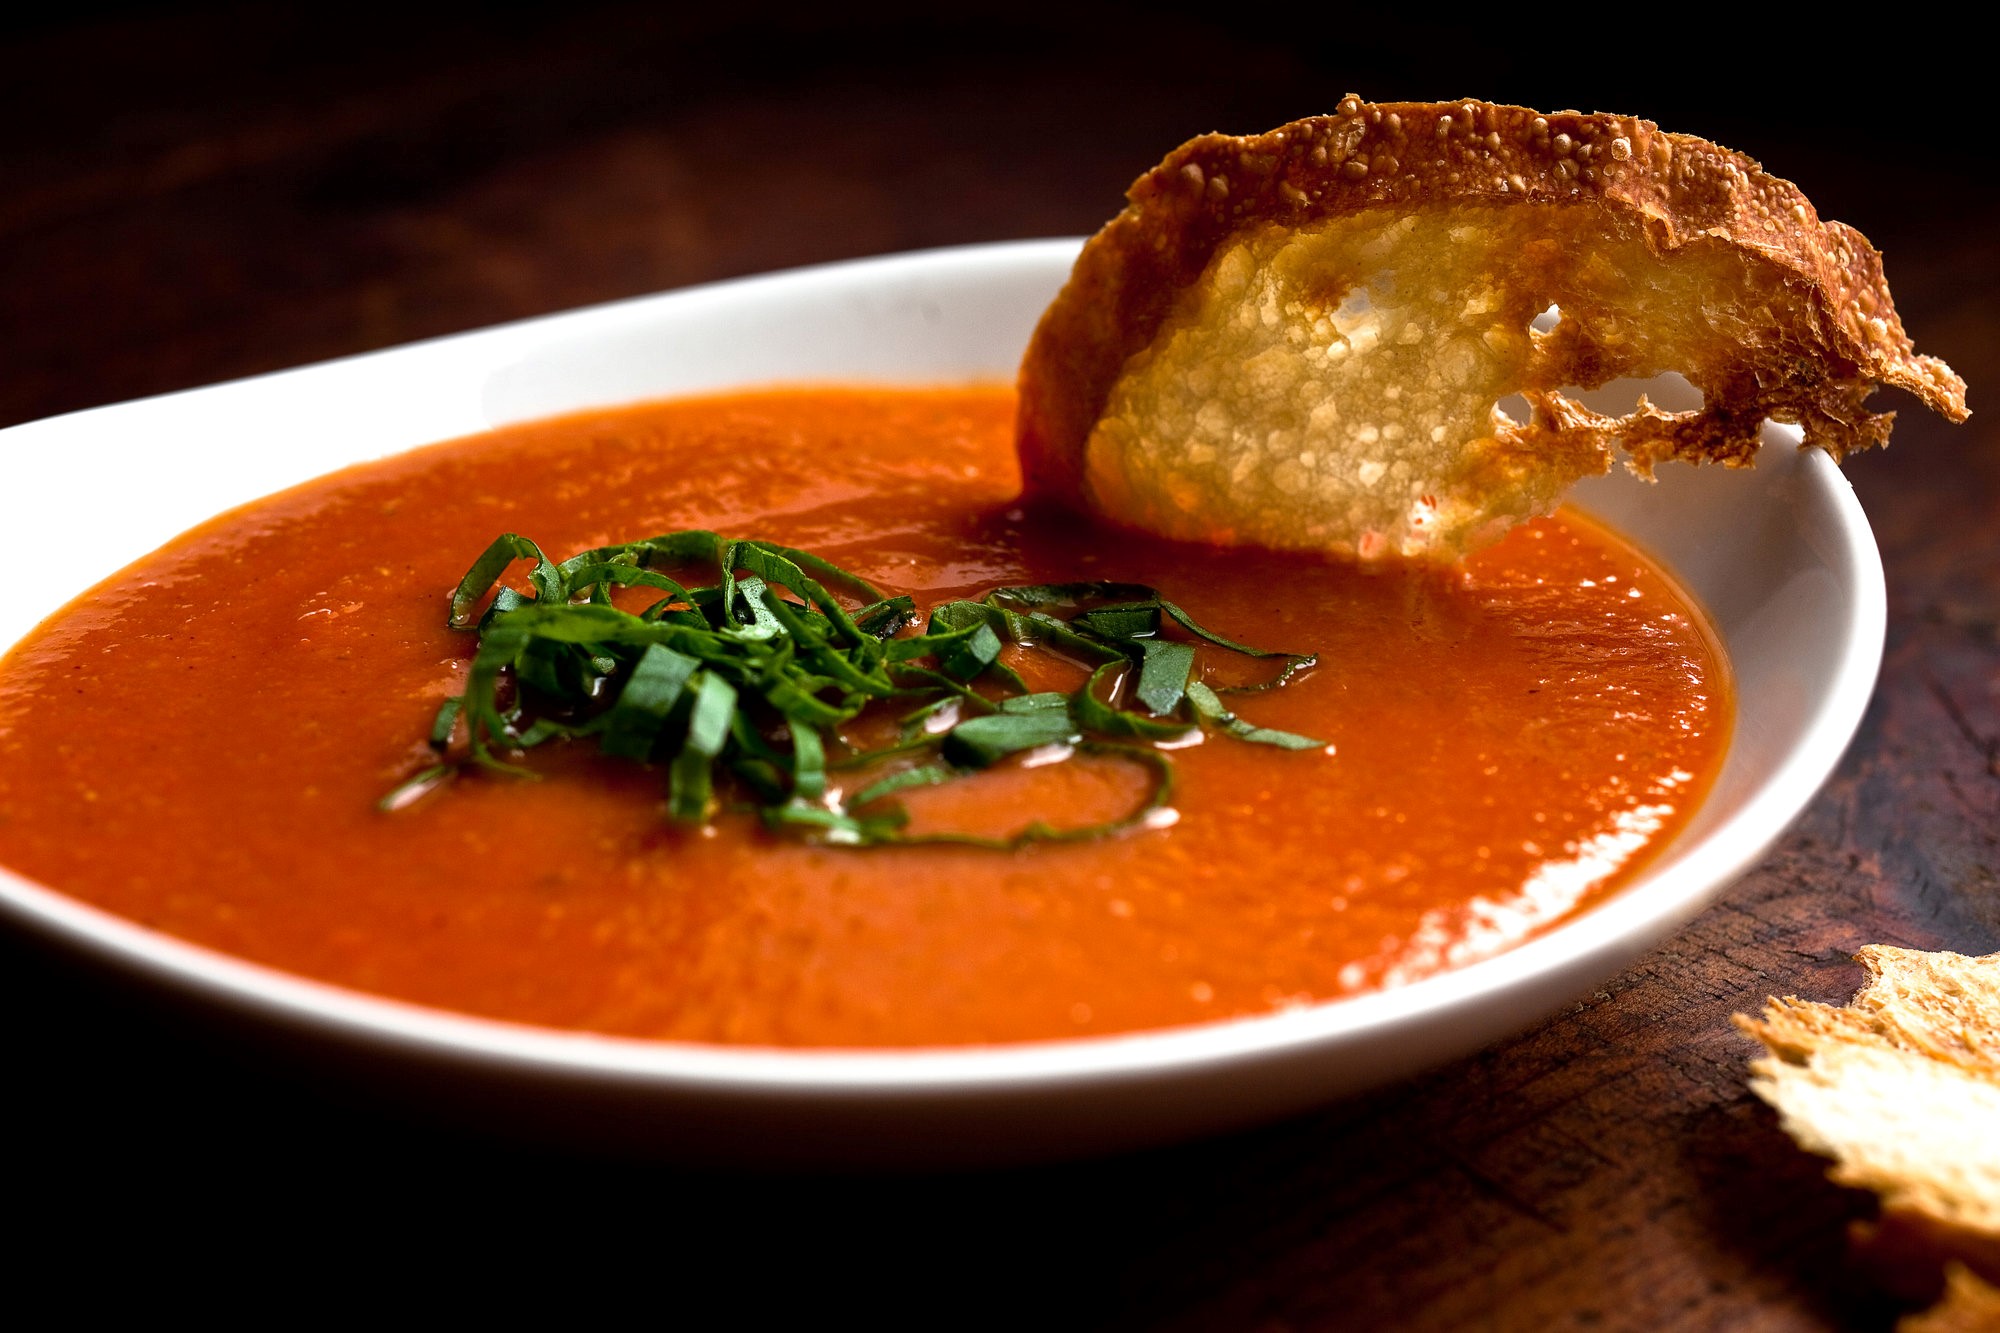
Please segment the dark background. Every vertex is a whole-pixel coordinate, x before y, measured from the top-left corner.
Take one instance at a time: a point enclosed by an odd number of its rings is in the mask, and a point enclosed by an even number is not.
[[[690,1171],[424,1120],[11,935],[0,935],[7,1210],[37,1238],[14,1265],[30,1281],[69,1256],[120,1278],[64,1288],[85,1303],[123,1285],[160,1303],[236,1301],[248,1276],[282,1279],[296,1304],[378,1302],[393,1276],[459,1304],[550,1295],[673,1315],[717,1299],[743,1323],[855,1311],[877,1322],[1181,1328],[1574,1327],[1887,1328],[1895,1312],[1847,1258],[1841,1229],[1867,1202],[1826,1184],[1741,1087],[1747,1047],[1726,1022],[1773,990],[1841,999],[1859,980],[1848,954],[1869,940],[1986,952],[2000,946],[2000,466],[1982,418],[1955,431],[1908,411],[1892,452],[1850,464],[1891,574],[1892,638],[1879,696],[1841,773],[1767,863],[1655,955],[1531,1033],[1426,1077],[1252,1134],[1117,1159],[989,1175],[831,1178]],[[1088,232],[1113,213],[1128,180],[1194,132],[1261,130],[1358,94],[1384,100],[1463,97],[1636,113],[1752,153],[1883,248],[1907,327],[1972,381],[1974,409],[1994,379],[1996,190],[1990,75],[1968,41],[1885,10],[1867,30],[1764,16],[1569,13],[1518,5],[1502,18],[1419,6],[1190,10],[1045,5],[711,8],[580,6],[72,6],[0,28],[0,425],[692,282],[912,247]]]

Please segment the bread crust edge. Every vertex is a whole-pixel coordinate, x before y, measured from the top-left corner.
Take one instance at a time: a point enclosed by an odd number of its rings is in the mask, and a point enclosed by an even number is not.
[[[1894,309],[1878,252],[1854,228],[1821,218],[1804,194],[1745,155],[1637,118],[1601,113],[1551,112],[1473,101],[1369,104],[1350,93],[1334,114],[1305,118],[1256,136],[1206,135],[1183,144],[1131,185],[1126,208],[1087,243],[1062,291],[1043,315],[1021,365],[1017,437],[1028,494],[1073,503],[1085,496],[1084,448],[1128,359],[1152,343],[1180,293],[1196,281],[1220,248],[1245,228],[1271,223],[1299,227],[1362,209],[1450,207],[1471,204],[1587,204],[1637,228],[1657,255],[1704,243],[1730,245],[1780,284],[1803,284],[1812,292],[1811,365],[1801,365],[1795,346],[1745,347],[1741,395],[1676,426],[1668,455],[1742,463],[1748,453],[1741,437],[1767,414],[1802,422],[1807,441],[1835,455],[1886,442],[1893,414],[1868,412],[1861,404],[1877,385],[1898,386],[1954,422],[1966,418],[1965,383],[1940,360],[1917,354]]]

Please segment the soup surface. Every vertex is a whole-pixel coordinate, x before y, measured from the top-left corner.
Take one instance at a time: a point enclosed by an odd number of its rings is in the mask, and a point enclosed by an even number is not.
[[[529,1023],[646,1037],[807,1047],[956,1044],[1097,1034],[1241,1016],[1406,982],[1504,950],[1614,890],[1687,820],[1718,768],[1732,720],[1726,672],[1700,615],[1649,560],[1574,514],[1526,525],[1458,570],[1365,572],[1308,557],[1161,544],[1019,509],[1007,389],[945,390],[784,390],[672,402],[524,425],[355,468],[222,516],[135,565],[50,620],[0,666],[0,865],[159,930],[281,969],[418,1003]],[[1277,691],[1231,697],[1246,720],[1327,740],[1327,748],[1288,752],[1217,736],[1175,750],[1172,816],[1098,841],[1021,847],[825,847],[725,813],[704,829],[669,823],[660,769],[550,745],[532,755],[543,782],[473,775],[388,814],[375,802],[431,757],[423,741],[440,700],[460,691],[473,639],[445,628],[445,595],[493,536],[519,531],[555,555],[691,526],[805,547],[925,605],[1010,584],[1105,578],[1150,583],[1217,632],[1261,647],[1317,652],[1320,665]],[[1130,807],[1143,781],[1128,764],[1027,760],[909,797],[917,826],[1006,833],[1037,817],[1083,824]],[[1217,684],[1246,669],[1219,657],[1202,665]]]

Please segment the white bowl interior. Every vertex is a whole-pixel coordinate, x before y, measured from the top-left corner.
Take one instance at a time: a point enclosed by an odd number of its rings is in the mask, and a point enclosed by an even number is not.
[[[1272,1117],[1477,1048],[1619,970],[1756,861],[1827,777],[1861,718],[1880,659],[1885,604],[1879,558],[1852,491],[1824,456],[1795,451],[1796,433],[1768,427],[1769,447],[1753,472],[1665,467],[1655,487],[1616,474],[1582,486],[1576,498],[1668,564],[1709,611],[1731,657],[1740,704],[1736,739],[1714,792],[1688,832],[1619,898],[1507,954],[1400,990],[1260,1018],[1137,1036],[983,1049],[872,1054],[735,1050],[554,1033],[414,1008],[282,975],[153,934],[0,870],[0,908],[21,924],[238,1016],[406,1067],[449,1070],[557,1108],[587,1134],[616,1119],[640,1138],[767,1160],[995,1161],[1134,1145]],[[512,421],[696,390],[787,381],[941,382],[1010,377],[1035,320],[1069,269],[1073,240],[964,248],[809,269],[606,306],[250,380],[56,418],[0,432],[0,563],[23,574],[0,609],[0,646],[8,645],[65,602],[189,526],[225,509],[341,466]]]

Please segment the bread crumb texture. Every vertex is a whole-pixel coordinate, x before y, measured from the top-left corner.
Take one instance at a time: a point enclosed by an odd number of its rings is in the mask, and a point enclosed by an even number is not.
[[[1030,490],[1141,529],[1184,539],[1382,555],[1456,555],[1555,505],[1575,479],[1607,470],[1619,445],[1642,476],[1667,458],[1748,464],[1766,418],[1794,423],[1836,458],[1887,439],[1892,416],[1863,406],[1877,385],[1896,385],[1955,421],[1966,416],[1964,383],[1940,361],[1916,354],[1891,304],[1878,253],[1851,227],[1822,221],[1799,190],[1737,153],[1639,120],[1473,103],[1369,105],[1350,95],[1337,111],[1252,137],[1209,135],[1183,145],[1131,187],[1128,207],[1091,240],[1037,330],[1022,365],[1019,441]],[[1619,379],[1648,379],[1673,370],[1700,392],[1701,404],[1671,411],[1644,400],[1619,416],[1591,410],[1577,395]]]
[[[2000,954],[1978,958],[1871,945],[1857,953],[1869,979],[1847,1008],[1789,998],[1769,1000],[1761,1019],[1738,1014],[1737,1024],[1765,1045],[1769,1055],[1752,1063],[1751,1090],[1776,1109],[1786,1132],[1804,1148],[1834,1160],[1830,1176],[1841,1184],[1874,1191],[1882,1200],[1882,1227],[1921,1239],[1937,1256],[1962,1265],[1947,1283],[1945,1304],[1905,1322],[1905,1329],[2000,1328],[2000,1268]]]

